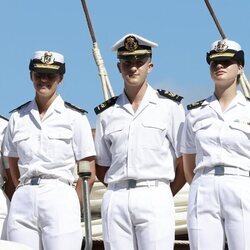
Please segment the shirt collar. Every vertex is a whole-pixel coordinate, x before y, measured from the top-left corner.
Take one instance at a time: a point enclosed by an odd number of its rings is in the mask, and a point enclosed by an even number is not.
[[[242,105],[245,106],[247,105],[247,101],[245,96],[243,95],[241,91],[238,90],[236,95],[232,101],[232,104],[237,104],[237,103]],[[208,105],[216,101],[217,102],[218,100],[214,93],[213,95],[207,98],[202,104],[202,106]]]
[[[49,109],[51,110],[53,109],[57,111],[57,112],[61,112],[64,107],[64,102],[60,95],[57,95],[57,96],[50,106]],[[32,110],[38,110],[38,108],[35,98],[34,98],[30,104],[29,104],[27,108],[27,112],[30,112]]]
[[[145,102],[157,103],[158,101],[157,95],[155,90],[148,84],[147,83],[147,88],[142,100],[143,102],[147,101]],[[124,105],[130,103],[124,90],[123,93],[121,95],[121,99],[119,103],[120,105]]]
[[[61,113],[61,112],[65,106],[64,103],[64,102],[60,95],[58,95],[55,99],[51,105],[51,108],[54,108],[54,110],[60,113]]]

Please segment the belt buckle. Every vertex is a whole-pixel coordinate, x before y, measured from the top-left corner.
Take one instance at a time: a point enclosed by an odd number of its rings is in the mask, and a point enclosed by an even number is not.
[[[128,182],[128,189],[133,188],[137,187],[136,186],[136,180],[132,179],[129,179]]]
[[[30,185],[39,185],[40,183],[41,178],[39,177],[33,177],[32,179],[31,177]]]
[[[225,170],[224,166],[218,165],[220,166],[216,166],[214,167],[215,169],[215,176],[225,175],[224,174]]]

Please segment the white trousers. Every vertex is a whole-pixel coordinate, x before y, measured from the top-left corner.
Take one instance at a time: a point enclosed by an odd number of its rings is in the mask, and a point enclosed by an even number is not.
[[[43,180],[42,178],[40,185],[25,185],[18,188],[15,192],[11,202],[10,210],[8,220],[8,240],[25,244],[35,250],[80,250],[82,242],[82,231],[80,222],[80,211],[79,200],[76,192],[74,188],[57,180]]]
[[[2,189],[0,187],[0,240],[6,240],[7,238],[7,218],[9,207],[9,200],[8,198]]]
[[[220,176],[196,174],[190,188],[187,220],[190,245],[190,250],[224,250],[225,240],[226,239],[230,250],[250,250],[250,178],[233,175],[228,175]]]
[[[170,189],[169,184],[162,184],[157,187],[138,187],[129,189],[123,188],[117,189],[108,189],[104,195],[103,199],[102,208],[103,232],[105,250],[172,250],[174,246],[175,229],[174,206],[173,197]]]

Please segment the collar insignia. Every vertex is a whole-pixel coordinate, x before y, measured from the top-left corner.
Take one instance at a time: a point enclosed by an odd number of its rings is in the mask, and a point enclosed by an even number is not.
[[[222,41],[218,41],[218,42],[214,49],[216,52],[224,52],[228,49],[228,45],[227,45],[225,40],[220,40]]]
[[[68,102],[64,101],[65,105],[66,105],[74,110],[75,110],[83,114],[85,113],[89,113],[87,111],[83,109]]]
[[[45,64],[53,64],[55,60],[55,59],[52,54],[51,52],[45,52],[43,56],[41,58],[41,62]]]
[[[0,118],[5,119],[3,120],[9,121],[8,118],[4,117],[5,116],[0,115]]]
[[[108,108],[112,106],[116,103],[116,101],[118,98],[118,96],[113,96],[115,97],[112,97],[106,101],[94,108],[94,110],[96,114],[97,115],[102,112]]]
[[[192,102],[194,103],[187,105],[187,109],[190,110],[197,108],[201,106],[202,106],[203,102],[207,99],[204,99],[196,102]]]
[[[32,101],[29,101],[25,103],[14,109],[10,111],[8,112],[10,113],[14,113],[12,112],[18,111],[30,103]]]
[[[137,40],[134,36],[130,36],[126,38],[124,42],[124,45],[125,49],[131,52],[136,51],[134,50],[138,49],[139,45]]]
[[[184,98],[183,97],[176,94],[172,92],[160,89],[157,89],[157,90],[160,95],[170,99],[177,102],[182,102],[180,101]]]

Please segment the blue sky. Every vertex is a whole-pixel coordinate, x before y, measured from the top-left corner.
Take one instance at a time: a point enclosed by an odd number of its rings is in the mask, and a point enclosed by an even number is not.
[[[111,51],[112,45],[123,36],[128,33],[136,33],[159,44],[158,48],[154,49],[153,54],[154,69],[150,74],[148,79],[150,84],[155,88],[162,88],[184,96],[183,102],[185,106],[191,102],[202,99],[210,95],[213,90],[213,84],[210,78],[208,66],[205,60],[206,53],[214,40],[220,39],[220,35],[203,0],[160,0],[156,1],[134,0],[121,1],[117,0],[86,0],[96,37],[112,87],[117,96],[123,89],[123,81],[116,67],[117,60],[115,53]],[[95,124],[95,115],[93,109],[104,100],[100,77],[92,53],[93,46],[80,0],[2,0],[0,10],[1,35],[0,110],[0,114],[9,117],[9,111],[18,106],[34,98],[34,90],[30,80],[28,67],[29,61],[35,50],[48,50],[60,52],[65,56],[66,66],[66,73],[63,83],[59,88],[59,92],[65,100],[83,108],[88,111],[88,117],[93,128]],[[227,37],[240,43],[245,53],[246,60],[245,69],[246,77],[250,78],[250,64],[248,59],[250,55],[250,24],[249,20],[250,0],[209,0]]]

